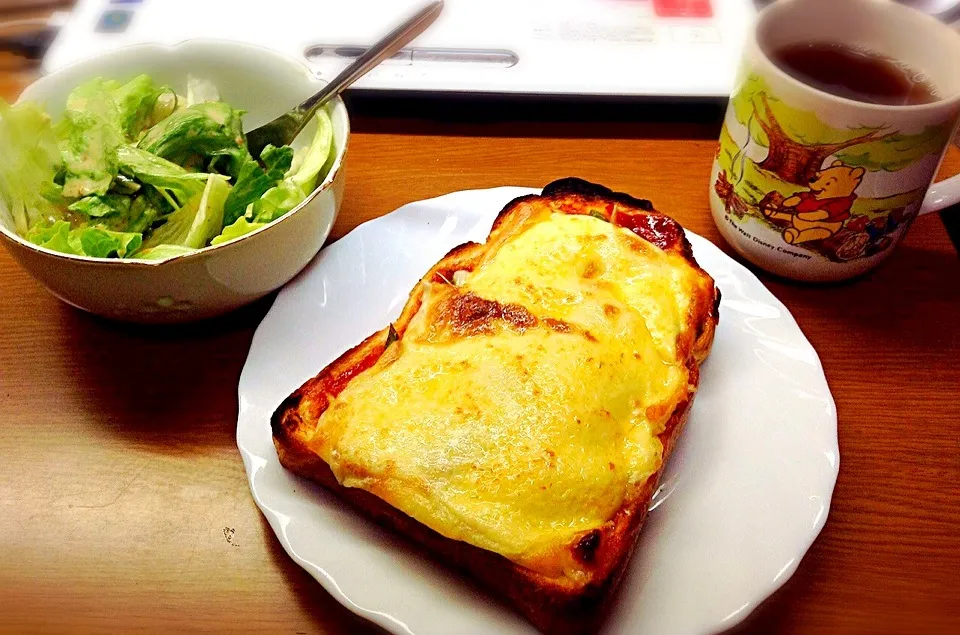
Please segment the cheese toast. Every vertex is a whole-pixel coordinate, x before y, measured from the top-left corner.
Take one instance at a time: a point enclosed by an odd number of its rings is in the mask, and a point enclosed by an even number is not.
[[[647,202],[575,178],[551,182],[540,195],[517,198],[499,213],[485,244],[468,243],[451,250],[415,285],[399,318],[339,357],[280,404],[271,421],[279,460],[288,469],[320,483],[366,514],[423,546],[440,561],[458,567],[547,633],[580,633],[594,629],[629,560],[665,462],[681,431],[699,382],[699,366],[709,352],[718,318],[719,294],[712,279],[696,263],[680,225]]]

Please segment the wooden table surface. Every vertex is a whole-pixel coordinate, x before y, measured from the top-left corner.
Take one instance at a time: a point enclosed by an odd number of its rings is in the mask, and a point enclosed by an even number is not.
[[[50,296],[2,252],[0,266],[0,632],[264,630],[288,633],[369,633],[374,629],[339,605],[285,555],[252,500],[235,442],[237,382],[253,332],[271,303],[272,297],[221,319],[179,328],[144,328],[105,321],[70,308]],[[920,219],[892,259],[874,274],[850,284],[814,287],[787,283],[758,274],[791,311],[821,356],[839,411],[841,471],[827,525],[791,580],[738,630],[749,633],[896,632],[960,632],[960,366],[960,260],[936,214]],[[649,198],[689,228],[725,247],[708,213],[707,182],[718,126],[718,108],[611,109],[618,114],[607,121],[530,121],[530,107],[517,108],[515,121],[497,122],[515,111],[504,108],[403,109],[400,119],[375,116],[376,106],[358,107],[348,163],[348,192],[333,237],[407,202],[461,189],[508,185],[540,186],[555,178],[576,175]],[[13,98],[34,73],[12,57],[0,57],[0,96]],[[944,171],[960,172],[960,156],[951,153]]]

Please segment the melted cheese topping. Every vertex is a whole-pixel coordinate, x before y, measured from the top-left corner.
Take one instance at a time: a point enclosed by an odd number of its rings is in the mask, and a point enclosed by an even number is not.
[[[621,228],[592,217],[554,214],[502,245],[474,272],[458,276],[458,286],[434,285],[405,332],[370,369],[356,376],[323,414],[311,444],[344,486],[364,488],[441,534],[503,555],[517,563],[549,575],[578,576],[577,562],[563,556],[579,535],[606,523],[661,464],[662,448],[656,436],[690,389],[685,361],[676,359],[676,342],[686,314],[692,269],[680,256],[665,252]],[[522,307],[536,319],[521,326],[501,321],[480,333],[438,332],[435,310],[441,299],[468,295]]]

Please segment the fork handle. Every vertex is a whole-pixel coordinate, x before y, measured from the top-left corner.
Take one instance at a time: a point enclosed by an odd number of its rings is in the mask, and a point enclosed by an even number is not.
[[[350,86],[357,80],[385,59],[389,58],[429,27],[439,15],[444,5],[443,0],[435,0],[377,42],[343,70],[317,93],[300,104],[297,109],[303,114],[302,123],[307,123],[318,108]]]

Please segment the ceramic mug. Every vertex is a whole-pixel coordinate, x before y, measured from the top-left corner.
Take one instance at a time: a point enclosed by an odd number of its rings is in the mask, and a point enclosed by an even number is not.
[[[747,42],[743,61],[728,107],[711,176],[710,201],[714,220],[725,239],[745,258],[770,272],[804,281],[836,281],[863,274],[889,256],[917,215],[941,209],[960,201],[960,175],[930,186],[960,117],[960,35],[928,15],[886,0],[781,0],[763,9]],[[924,73],[939,97],[932,103],[908,106],[890,106],[859,102],[822,92],[784,73],[769,58],[766,52],[792,43],[838,43],[868,49]]]

